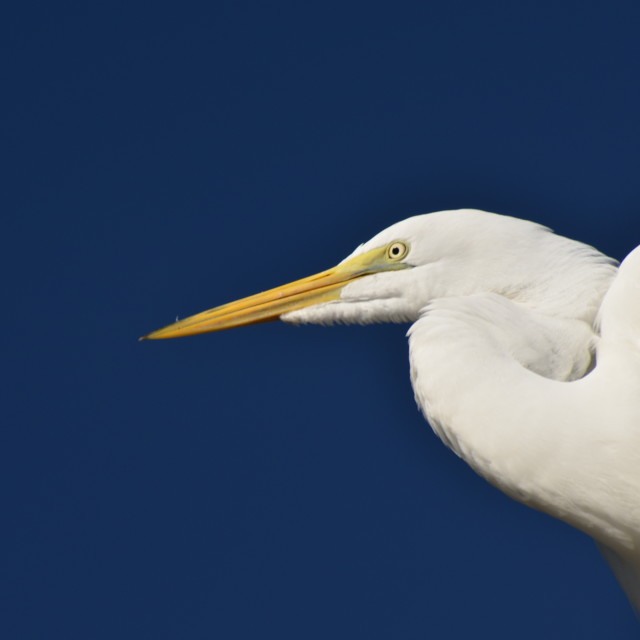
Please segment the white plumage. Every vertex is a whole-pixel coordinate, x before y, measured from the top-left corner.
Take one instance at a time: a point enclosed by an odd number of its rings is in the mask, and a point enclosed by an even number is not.
[[[514,332],[526,319],[517,305],[492,293],[434,301],[410,330],[410,354],[412,381],[418,403],[441,439],[487,480],[518,501],[554,515],[592,536],[602,547],[636,609],[640,609],[640,251],[636,250],[623,264],[601,306],[602,334],[596,345],[596,367],[584,378],[567,383],[545,378],[520,365],[517,357],[530,349],[541,354],[536,335]]]
[[[640,247],[628,256],[618,272],[614,261],[584,244],[556,235],[545,227],[518,219],[472,210],[431,213],[404,220],[379,233],[331,270],[197,315],[146,336],[164,338],[216,330],[279,318],[291,323],[332,323],[413,322],[409,332],[411,378],[417,402],[438,436],[481,475],[513,498],[563,520],[591,535],[598,543],[637,610],[640,606]]]

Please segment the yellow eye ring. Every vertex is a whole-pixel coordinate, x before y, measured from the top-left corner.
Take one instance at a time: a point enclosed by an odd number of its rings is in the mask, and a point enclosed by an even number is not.
[[[403,242],[399,241],[395,241],[388,246],[387,251],[387,258],[390,260],[396,261],[400,260],[406,256],[408,252],[409,248],[407,244]]]

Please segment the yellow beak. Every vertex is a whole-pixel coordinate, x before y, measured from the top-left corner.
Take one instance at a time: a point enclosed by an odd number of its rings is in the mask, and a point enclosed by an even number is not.
[[[382,247],[351,258],[333,268],[288,284],[202,312],[150,333],[140,339],[162,339],[194,335],[275,320],[285,313],[320,303],[339,299],[341,289],[349,283],[366,275],[382,271],[400,269],[408,266],[402,263],[390,263],[386,258],[386,248]]]

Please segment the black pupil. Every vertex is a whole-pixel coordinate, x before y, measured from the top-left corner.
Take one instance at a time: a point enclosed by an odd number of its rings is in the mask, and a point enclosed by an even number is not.
[[[396,256],[398,255],[400,251],[399,247],[395,246],[391,249],[392,255]]]

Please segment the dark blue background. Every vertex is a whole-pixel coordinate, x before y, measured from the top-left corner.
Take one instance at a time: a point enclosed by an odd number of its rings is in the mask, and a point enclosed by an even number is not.
[[[633,638],[638,630],[630,608],[590,539],[559,522],[514,503],[479,479],[439,442],[417,412],[409,385],[405,326],[294,328],[278,323],[177,341],[138,344],[137,337],[182,316],[329,267],[382,228],[411,214],[447,208],[475,207],[533,219],[621,258],[640,241],[638,165],[640,146],[640,5],[636,2],[325,2],[126,3],[22,3],[1,18],[2,119],[3,420],[0,447],[0,486],[2,491],[0,633],[4,639],[325,638]]]

